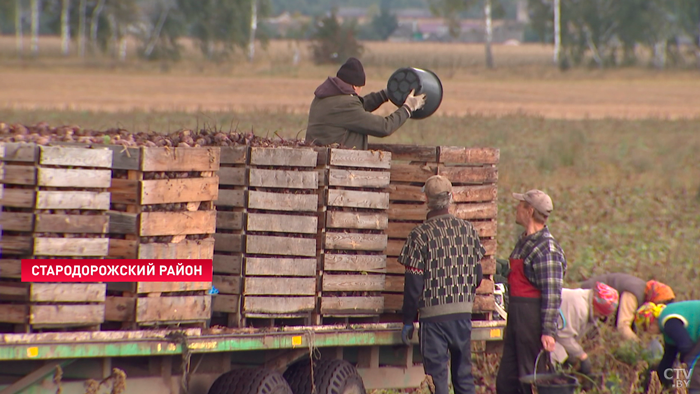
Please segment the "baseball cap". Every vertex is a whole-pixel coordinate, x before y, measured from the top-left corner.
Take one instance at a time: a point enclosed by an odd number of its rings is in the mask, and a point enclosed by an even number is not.
[[[538,190],[534,189],[523,193],[513,193],[513,197],[518,200],[527,202],[537,210],[537,211],[546,216],[550,215],[553,209],[553,204],[551,198],[545,192]]]
[[[434,198],[444,193],[448,193],[452,191],[452,185],[448,178],[440,175],[434,175],[427,179],[424,186],[422,190],[428,198]]]

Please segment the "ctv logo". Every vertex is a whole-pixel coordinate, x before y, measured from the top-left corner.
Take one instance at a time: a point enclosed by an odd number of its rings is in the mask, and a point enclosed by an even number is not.
[[[665,370],[664,371],[664,377],[668,380],[672,380],[672,388],[688,388],[690,384],[690,371],[682,368],[670,368]]]

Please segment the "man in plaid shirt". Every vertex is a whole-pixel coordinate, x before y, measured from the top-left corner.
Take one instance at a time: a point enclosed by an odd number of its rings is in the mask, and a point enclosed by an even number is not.
[[[504,342],[504,348],[496,384],[498,394],[527,393],[532,391],[521,386],[519,378],[534,373],[536,358],[542,349],[548,352],[554,351],[555,345],[554,336],[557,330],[563,283],[563,279],[567,266],[565,254],[545,224],[553,209],[552,200],[547,194],[539,190],[531,190],[524,194],[514,193],[514,198],[520,201],[516,210],[516,223],[525,228],[510,256],[510,271],[508,275],[509,293],[509,307]],[[537,372],[543,372],[548,358],[541,357]]]

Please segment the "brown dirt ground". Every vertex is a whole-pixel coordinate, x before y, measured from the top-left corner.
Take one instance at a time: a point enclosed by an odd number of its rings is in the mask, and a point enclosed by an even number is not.
[[[222,111],[233,110],[243,111],[255,109],[292,111],[302,113],[307,111],[314,90],[322,79],[279,77],[247,77],[243,78],[219,76],[129,75],[104,72],[85,72],[21,71],[3,71],[0,81],[0,106],[6,108],[53,108],[57,109],[117,111],[132,110]],[[561,80],[485,81],[443,80],[445,94],[438,114],[447,115],[479,114],[488,115],[503,115],[519,112],[553,118],[567,118],[571,119],[612,117],[622,118],[666,117],[671,118],[700,116],[700,79],[668,79],[617,80]],[[384,82],[380,80],[369,80],[364,92],[383,88]],[[392,105],[385,105],[379,112],[388,113]]]

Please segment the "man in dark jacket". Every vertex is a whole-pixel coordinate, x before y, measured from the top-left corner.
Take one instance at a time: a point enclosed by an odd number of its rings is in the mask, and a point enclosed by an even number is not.
[[[448,361],[451,361],[452,382],[455,394],[475,394],[471,363],[471,315],[477,287],[481,284],[482,272],[480,261],[485,253],[477,232],[471,223],[451,215],[448,210],[452,200],[452,184],[446,177],[437,175],[429,178],[424,187],[429,212],[425,221],[412,230],[400,254],[399,261],[406,269],[404,289],[402,341],[409,346],[414,330],[414,320],[419,310],[419,339],[425,374],[432,377],[436,394],[448,394]]]
[[[403,105],[387,117],[371,114],[389,99],[386,91],[370,93],[363,97],[359,96],[366,79],[363,67],[359,60],[355,58],[350,58],[338,70],[336,77],[330,77],[316,89],[310,108],[305,140],[320,145],[340,144],[346,148],[366,150],[368,146],[368,136],[386,137],[392,134],[408,120],[413,112],[423,107],[425,103],[425,95],[416,96],[411,92]]]
[[[531,393],[531,389],[522,386],[518,378],[533,374],[537,357],[541,350],[551,352],[555,350],[555,340],[561,307],[563,280],[567,266],[567,262],[563,249],[549,231],[546,223],[553,209],[552,200],[547,194],[539,190],[531,190],[523,194],[513,193],[514,198],[519,201],[516,211],[516,223],[525,228],[525,232],[521,234],[510,256],[510,270],[508,275],[509,295],[509,306],[504,339],[504,348],[497,377],[496,388],[498,394]],[[543,372],[548,357],[541,357],[537,372]]]

